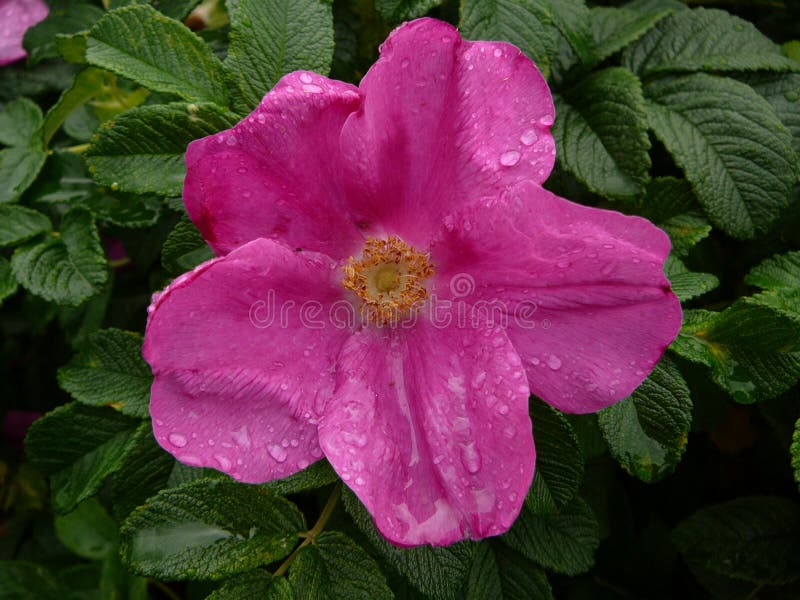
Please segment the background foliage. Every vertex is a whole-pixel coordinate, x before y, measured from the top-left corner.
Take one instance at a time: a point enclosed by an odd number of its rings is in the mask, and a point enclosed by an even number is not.
[[[721,598],[800,598],[800,185],[800,4],[795,0],[715,2],[693,8],[675,0],[586,3],[568,0],[232,0],[191,13],[197,1],[51,1],[51,15],[25,35],[28,61],[0,69],[0,315],[4,435],[0,457],[0,598],[67,599],[124,598],[328,598],[539,599],[716,597]],[[570,199],[648,217],[669,233],[674,249],[665,269],[685,307],[684,329],[654,373],[631,397],[593,416],[565,416],[533,398],[531,404],[538,454],[537,475],[517,524],[503,537],[444,548],[397,549],[380,538],[365,510],[323,461],[288,479],[259,486],[240,485],[217,472],[180,465],[154,443],[147,412],[150,373],[139,352],[150,292],[212,255],[181,207],[184,150],[189,141],[231,126],[252,109],[283,73],[303,67],[356,83],[376,57],[377,46],[396,23],[425,13],[459,25],[465,38],[511,40],[539,64],[556,95],[558,164],[547,186]],[[15,411],[46,413],[26,433],[12,421]]]

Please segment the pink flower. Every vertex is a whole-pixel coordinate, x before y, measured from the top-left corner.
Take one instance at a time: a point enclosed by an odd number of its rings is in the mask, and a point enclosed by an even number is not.
[[[370,510],[382,534],[397,545],[443,544],[504,533],[514,521],[533,478],[535,456],[528,405],[531,392],[565,412],[594,412],[627,396],[643,381],[679,330],[682,311],[661,269],[670,247],[667,235],[643,219],[574,204],[541,188],[554,162],[552,99],[545,81],[530,60],[508,43],[463,41],[451,25],[425,18],[400,26],[382,46],[380,58],[357,87],[305,71],[284,76],[253,113],[233,128],[190,144],[184,198],[190,216],[219,257],[178,278],[153,300],[143,351],[155,374],[151,407],[157,441],[184,463],[214,467],[244,482],[262,482],[290,475],[324,456]]]
[[[24,35],[29,28],[46,18],[49,11],[46,3],[42,0],[0,0],[0,66],[5,65],[25,57],[27,54],[22,45]]]

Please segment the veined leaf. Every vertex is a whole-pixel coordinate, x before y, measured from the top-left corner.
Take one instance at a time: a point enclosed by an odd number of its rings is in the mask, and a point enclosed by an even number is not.
[[[466,590],[466,600],[553,600],[553,594],[544,571],[516,552],[504,546],[484,540],[477,545]]]
[[[44,164],[46,157],[41,131],[43,117],[39,106],[25,98],[19,98],[10,102],[0,110],[0,143],[9,147],[0,150],[0,203],[16,201],[33,182]]]
[[[35,210],[15,205],[0,205],[0,247],[14,245],[51,230],[52,224],[47,216]]]
[[[767,290],[800,290],[800,251],[796,251],[771,257],[752,269],[745,278],[745,283]]]
[[[624,7],[593,7],[590,11],[590,20],[594,45],[593,52],[594,64],[599,63],[627,46],[641,37],[659,21],[673,12],[666,7],[650,11],[639,11]]]
[[[673,292],[677,295],[679,299],[683,302],[704,294],[716,288],[719,284],[719,280],[715,275],[708,273],[692,272],[677,258],[673,256],[669,256],[665,262],[664,271],[670,281]]]
[[[286,577],[273,577],[263,569],[257,569],[234,577],[226,581],[223,585],[208,596],[205,600],[296,600],[291,587]]]
[[[374,7],[384,20],[390,23],[399,23],[421,17],[433,7],[441,5],[444,0],[374,0]]]

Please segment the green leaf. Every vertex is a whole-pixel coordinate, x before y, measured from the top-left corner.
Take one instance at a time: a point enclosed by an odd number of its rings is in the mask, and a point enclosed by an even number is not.
[[[200,480],[161,492],[129,516],[122,526],[120,551],[124,561],[134,573],[166,579],[219,579],[231,574],[247,571],[282,558],[290,552],[297,540],[298,533],[305,531],[304,517],[293,504],[261,487],[244,485],[225,479],[200,479]]]
[[[227,106],[228,100],[222,65],[202,39],[197,36],[181,23],[167,17],[148,5],[134,5],[109,12],[90,29],[86,45],[86,59],[88,63],[105,69],[134,81],[151,90],[174,94],[189,101],[205,101]]]
[[[214,254],[197,229],[187,216],[183,216],[170,233],[163,245],[161,258],[162,264],[167,272],[173,275],[178,275],[192,269],[202,263],[213,258]]]
[[[322,459],[313,463],[304,469],[288,477],[271,481],[263,485],[277,494],[282,495],[286,495],[308,490],[315,489],[331,484],[338,480],[338,476],[326,459]]]
[[[47,216],[35,210],[15,205],[0,205],[0,247],[14,245],[51,230],[52,224]]]
[[[384,20],[390,23],[399,23],[424,16],[431,8],[441,5],[444,0],[374,0],[374,7]]]
[[[614,198],[631,198],[643,193],[650,166],[647,119],[640,81],[624,68],[613,67],[592,74],[560,97],[556,95],[556,120],[553,133],[559,151],[557,157],[562,167],[569,171],[591,191]]]
[[[794,502],[784,498],[763,496],[741,498],[699,510],[679,525],[672,534],[673,541],[690,567],[709,571],[715,574],[760,584],[780,585],[800,579],[800,507]]]
[[[551,7],[535,0],[462,0],[460,23],[459,28],[464,36],[469,39],[488,40],[504,40],[516,45],[532,60],[545,75],[549,73],[550,60],[556,50],[556,30],[552,27],[553,17]]]
[[[384,577],[375,561],[358,545],[342,533],[333,531],[326,531],[317,536],[313,543],[302,548],[292,563],[289,572],[289,581],[292,585],[297,600],[346,600],[362,598],[377,599],[393,599],[394,595],[389,588]]]
[[[623,65],[643,77],[668,72],[773,70],[778,71],[799,70],[800,66],[782,54],[778,46],[758,31],[753,24],[721,10],[698,8],[690,11],[680,11],[662,20],[651,31],[635,44],[628,47],[623,55]]]
[[[659,481],[672,472],[679,461],[686,447],[692,416],[692,403],[688,386],[674,364],[665,358],[660,361],[652,373],[631,396],[599,412],[598,422],[611,454],[628,473],[648,483]]]
[[[67,591],[50,571],[44,567],[36,564],[22,561],[0,561],[0,599],[5,600],[62,600],[66,597]]]
[[[91,498],[78,505],[74,511],[62,516],[56,516],[54,523],[57,536],[62,543],[70,550],[77,555],[90,560],[100,560],[116,549],[118,538],[118,531],[117,524],[98,500]]]
[[[15,278],[14,278],[10,263],[4,258],[0,256],[0,305],[4,299],[14,294],[18,288],[18,284]]]
[[[546,574],[538,567],[511,549],[487,541],[483,541],[476,545],[475,557],[472,564],[468,583],[466,587],[466,600],[552,600],[553,596]]]
[[[593,42],[589,10],[584,0],[547,0],[552,11],[553,23],[570,45],[581,62],[585,64],[594,63]]]
[[[186,171],[184,155],[189,142],[233,126],[237,120],[235,116],[211,104],[194,104],[172,103],[172,104],[137,107],[104,124],[99,131],[99,138],[87,150],[86,159],[94,178],[103,185],[116,185],[120,190],[138,193],[153,193],[166,196],[180,196]]]
[[[167,16],[181,21],[185,19],[186,17],[199,2],[199,0],[109,0],[110,8],[114,9],[136,4],[149,4]]]
[[[677,256],[684,256],[701,240],[707,237],[711,230],[711,226],[700,210],[689,184],[686,180],[669,177],[661,177],[648,181],[645,198],[636,212],[654,222],[667,232],[672,243],[672,253]]]
[[[82,208],[74,208],[62,218],[60,234],[53,234],[42,242],[31,242],[16,249],[11,261],[12,268],[16,278],[26,289],[48,300],[61,304],[75,306],[99,292],[108,279],[108,270],[98,233],[90,213]]]
[[[795,424],[790,452],[791,456],[791,465],[794,471],[794,478],[798,485],[798,489],[800,489],[800,420],[799,418]]]
[[[800,338],[797,319],[771,306],[760,297],[746,297],[740,299],[721,313],[697,310],[684,312],[684,323],[679,336],[669,348],[685,359],[710,367],[712,379],[738,402],[750,403],[775,397],[789,389],[800,376],[800,353],[797,348]]]
[[[684,171],[699,200],[714,223],[735,238],[749,239],[765,232],[789,203],[792,186],[796,180],[795,169],[796,161],[788,132],[778,120],[769,104],[746,85],[731,79],[701,74],[656,80],[644,88],[650,125]]]
[[[648,31],[659,21],[671,13],[666,7],[650,11],[637,11],[624,6],[619,8],[605,7],[593,7],[590,11],[590,20],[594,45],[593,52],[595,63],[600,63],[638,39]]]
[[[693,298],[704,294],[718,287],[719,281],[715,275],[708,273],[691,272],[679,259],[673,256],[669,256],[666,261],[664,267],[664,271],[670,282],[673,291],[682,302],[687,301]]]
[[[105,14],[101,9],[88,3],[73,2],[60,7],[54,7],[45,19],[27,30],[25,34],[23,44],[28,54],[28,62],[33,65],[44,59],[58,57],[58,52],[56,46],[56,34],[71,34],[88,29]]]
[[[781,255],[777,255],[767,259],[751,270],[745,278],[747,284],[767,290],[800,290],[800,250]]]
[[[205,600],[295,600],[291,586],[286,578],[282,577],[275,578],[261,568],[232,578],[224,583],[221,587],[208,596]]]
[[[72,34],[57,34],[55,37],[55,46],[58,54],[67,62],[77,64],[86,64],[86,49],[88,37],[88,31],[84,31]]]
[[[160,216],[163,204],[160,198],[152,195],[138,195],[119,192],[113,193],[97,193],[97,189],[93,187],[90,195],[82,199],[79,204],[89,209],[97,219],[122,227],[131,228],[142,228],[154,225]]]
[[[108,408],[100,409],[73,403],[59,407],[31,425],[26,438],[26,452],[35,466],[51,477],[51,500],[56,512],[63,514],[70,512],[82,501],[94,495],[99,489],[106,477],[119,468],[135,430],[140,424],[139,420],[128,417]]]
[[[757,73],[743,75],[740,79],[767,100],[781,121],[790,132],[792,136],[793,147],[796,155],[800,156],[800,74],[794,73]]]
[[[536,515],[526,505],[509,531],[501,540],[528,558],[548,569],[567,575],[575,575],[589,570],[594,562],[594,553],[599,543],[599,526],[593,511],[585,501],[579,497],[575,497],[558,512],[546,515]]]
[[[167,486],[176,463],[172,456],[162,449],[157,443],[153,435],[152,428],[141,428],[131,439],[130,446],[111,482],[110,496],[114,514],[118,518],[123,518],[159,491]]]
[[[16,201],[33,182],[44,164],[46,157],[40,129],[43,121],[41,110],[36,104],[25,98],[18,98],[7,104],[0,112],[0,143],[9,147],[0,150],[0,203]]]
[[[147,417],[152,375],[141,354],[142,340],[139,334],[115,329],[105,329],[90,336],[86,345],[67,365],[58,370],[58,384],[76,400],[84,404],[99,406],[111,406],[124,414],[139,417]]]
[[[584,469],[584,458],[577,438],[570,424],[563,415],[540,400],[533,398],[531,404],[531,414],[537,454],[534,482],[528,495],[525,500],[526,505],[536,514],[547,514],[555,512],[569,502],[576,494],[583,479]]]
[[[87,68],[77,74],[72,85],[63,92],[58,100],[45,115],[43,129],[44,143],[48,144],[54,135],[68,117],[77,107],[81,106],[101,91],[104,81],[102,72],[94,68]]]
[[[372,517],[354,494],[345,488],[342,493],[342,498],[345,508],[361,531],[377,551],[397,572],[405,577],[418,591],[434,600],[455,600],[461,598],[460,589],[463,582],[467,579],[472,558],[472,547],[465,543],[457,543],[447,547],[438,547],[422,546],[410,548],[400,548],[387,542],[375,527]]]
[[[326,75],[330,69],[334,47],[333,20],[331,3],[319,0],[237,0],[228,4],[231,21],[230,45],[225,65],[232,72],[232,78],[237,86],[242,112],[249,112],[277,82],[284,74],[297,70],[309,70]]]

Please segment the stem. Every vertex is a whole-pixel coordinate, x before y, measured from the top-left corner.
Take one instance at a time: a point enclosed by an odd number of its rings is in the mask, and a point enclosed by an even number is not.
[[[172,600],[181,600],[180,596],[173,590],[168,586],[162,582],[154,579],[148,579],[148,584],[152,585],[157,588],[166,595]]]
[[[272,577],[278,577],[284,575],[293,561],[302,549],[309,544],[314,543],[316,536],[320,534],[326,525],[341,494],[341,481],[334,488],[325,505],[316,523],[308,532],[303,535],[304,539],[302,543],[293,551],[274,573]]]
[[[84,152],[88,149],[90,145],[88,142],[84,144],[76,145],[63,148],[63,150],[69,152],[73,153],[80,154]]]

